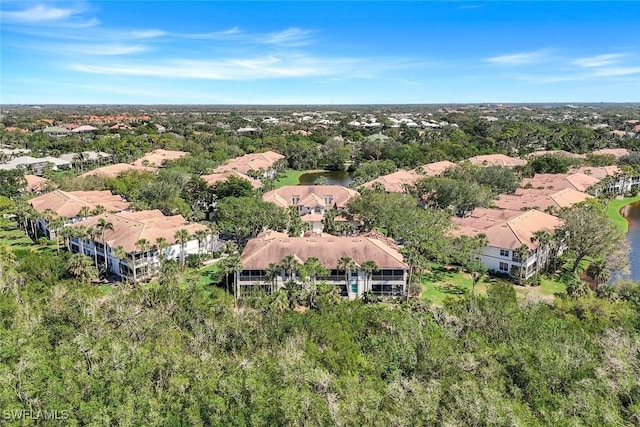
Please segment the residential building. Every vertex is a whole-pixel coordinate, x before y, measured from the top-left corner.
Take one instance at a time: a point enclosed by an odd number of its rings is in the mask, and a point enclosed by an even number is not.
[[[136,171],[157,173],[157,168],[144,166],[136,166],[131,164],[121,163],[114,164],[97,168],[82,174],[77,177],[84,178],[93,175],[98,175],[113,178],[119,176],[120,174],[134,170]]]
[[[441,175],[446,170],[455,165],[454,163],[447,161],[442,161],[426,164],[413,170],[399,170],[390,174],[381,176],[364,184],[363,187],[368,188],[374,188],[378,185],[382,185],[386,192],[406,192],[408,188],[413,186],[420,179],[425,177]]]
[[[567,188],[571,188],[580,192],[585,192],[592,186],[601,181],[598,178],[581,173],[573,173],[569,174],[537,174],[530,178],[524,178],[521,184],[524,189],[530,188],[533,189],[548,189],[559,190]]]
[[[51,181],[45,178],[40,177],[35,175],[30,175],[25,175],[26,185],[25,190],[30,192],[39,193],[43,191],[46,187],[52,188],[55,184]]]
[[[104,164],[112,162],[115,157],[111,154],[99,151],[84,151],[79,153],[69,153],[59,156],[59,160],[60,159],[64,160],[76,165],[82,166],[92,164]]]
[[[492,154],[490,155],[481,155],[469,158],[468,161],[474,165],[485,166],[501,166],[510,168],[518,166],[524,166],[526,163],[526,161],[519,158],[512,157],[502,154]]]
[[[14,149],[10,148],[0,148],[0,158],[4,161],[8,161],[20,156],[25,155],[30,153],[32,151],[29,149],[22,149],[18,148]]]
[[[485,264],[489,270],[515,276],[521,275],[525,279],[530,277],[549,262],[549,254],[550,248],[546,245],[542,245],[534,239],[536,231],[544,231],[553,234],[557,228],[563,226],[561,220],[555,216],[533,209],[525,211],[518,211],[502,209],[496,209],[477,208],[468,216],[463,218],[455,217],[451,219],[456,227],[454,234],[460,235],[475,236],[482,234],[486,235],[489,243],[476,257]],[[525,258],[521,259],[520,251],[526,250]]]
[[[190,223],[180,215],[166,216],[158,209],[148,211],[107,213],[87,218],[72,225],[74,227],[84,226],[96,230],[100,230],[100,219],[112,226],[104,229],[104,237],[100,234],[85,239],[71,238],[71,250],[75,253],[83,253],[97,260],[98,265],[105,265],[105,258],[108,262],[109,272],[122,279],[137,280],[159,272],[162,262],[170,260],[182,260],[192,254],[210,254],[215,238],[210,232],[202,242],[195,237],[196,232],[210,230],[205,225]],[[182,244],[174,237],[179,230],[186,230],[189,236],[188,240]],[[163,238],[167,247],[159,250],[157,241]],[[125,253],[119,254],[119,246]]]
[[[82,125],[71,129],[72,134],[73,133],[90,133],[94,132],[98,130],[99,129],[95,127],[90,125]]]
[[[263,131],[259,128],[253,127],[241,127],[243,128],[239,128],[236,132],[239,136],[248,136],[257,137],[262,136]]]
[[[612,192],[618,194],[622,194],[631,191],[635,188],[640,187],[640,175],[627,175],[617,166],[592,167],[586,166],[584,167],[576,168],[571,171],[582,173],[600,181],[607,179],[608,184],[604,190],[606,192]]]
[[[29,203],[38,213],[43,214],[36,222],[36,228],[43,234],[52,239],[55,235],[53,230],[49,230],[48,221],[44,216],[46,212],[50,211],[56,216],[65,219],[67,225],[77,222],[85,217],[83,214],[86,210],[89,213],[95,210],[98,206],[102,206],[106,212],[120,212],[129,209],[129,203],[121,198],[121,196],[112,194],[110,190],[98,191],[81,191],[67,192],[59,190],[54,191],[44,194],[29,200]]]
[[[166,161],[176,160],[185,156],[189,154],[189,153],[181,151],[174,151],[161,149],[157,149],[152,152],[146,154],[142,157],[136,160],[132,164],[136,166],[162,167],[163,163]]]
[[[67,136],[71,134],[71,131],[63,127],[51,126],[47,127],[46,127],[41,131],[46,135],[52,137],[58,137]]]
[[[558,211],[563,208],[569,207],[577,203],[582,202],[592,197],[592,196],[576,190],[572,188],[565,188],[560,190],[552,189],[525,189],[519,188],[515,193],[502,195],[498,199],[494,201],[495,206],[502,209],[512,210],[516,211],[521,210],[535,209],[550,213]]]
[[[618,158],[626,156],[630,153],[628,149],[622,148],[609,148],[607,149],[602,149],[593,151],[592,154],[597,155],[610,155],[615,156],[618,160]]]
[[[298,185],[296,186],[284,186],[274,190],[264,193],[263,200],[274,204],[280,207],[285,208],[295,207],[304,222],[310,223],[313,232],[318,233],[322,232],[324,215],[327,210],[334,209],[342,209],[346,208],[348,202],[359,195],[358,192],[339,185]]]
[[[285,158],[282,154],[271,151],[260,153],[253,153],[244,155],[230,160],[225,164],[214,169],[213,174],[231,171],[237,171],[243,174],[253,176],[260,178],[274,178],[277,174],[280,162]]]
[[[381,296],[397,297],[406,295],[409,266],[404,261],[400,252],[385,242],[371,237],[339,237],[326,234],[315,234],[303,237],[290,237],[286,234],[267,230],[249,241],[241,256],[243,270],[236,273],[236,296],[241,297],[250,296],[260,292],[270,293],[282,287],[290,280],[301,285],[306,279],[296,270],[290,276],[283,268],[273,280],[267,276],[267,270],[271,264],[280,265],[286,256],[291,255],[299,264],[303,264],[310,258],[317,258],[322,265],[329,270],[329,276],[315,278],[316,282],[322,281],[339,287],[342,296],[348,298],[357,298],[368,292]],[[367,261],[373,261],[378,268],[368,278],[361,266]],[[340,265],[340,258],[349,257],[355,263],[353,271],[346,271]]]
[[[29,156],[20,156],[22,157],[17,157],[3,164],[0,164],[0,169],[8,170],[19,169],[25,170],[26,172],[34,175],[41,176],[48,170],[57,170],[70,169],[72,165],[69,161],[53,157],[36,158]]]
[[[238,171],[234,170],[229,170],[224,172],[205,175],[200,176],[210,187],[219,182],[228,180],[231,176],[249,181],[249,182],[254,189],[261,187],[261,182],[254,178],[248,176]]]

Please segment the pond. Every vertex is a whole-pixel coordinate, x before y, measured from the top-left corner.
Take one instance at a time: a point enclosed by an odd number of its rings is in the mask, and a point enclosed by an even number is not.
[[[623,216],[628,220],[628,227],[627,238],[629,242],[631,250],[629,256],[631,273],[630,278],[636,281],[640,281],[640,203],[634,203],[623,208],[622,211]]]
[[[319,171],[317,172],[311,172],[303,174],[299,177],[299,185],[313,185],[319,177],[324,177],[327,179],[327,183],[331,185],[341,185],[347,187],[353,180],[353,179],[350,173],[345,171]]]

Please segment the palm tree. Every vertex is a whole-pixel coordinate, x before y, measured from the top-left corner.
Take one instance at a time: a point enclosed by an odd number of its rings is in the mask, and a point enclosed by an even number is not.
[[[217,240],[218,232],[217,227],[213,224],[209,226],[208,233],[211,237],[209,241],[209,245],[208,252],[211,253],[211,254],[213,258],[213,253],[215,248],[215,244]]]
[[[185,229],[181,229],[177,231],[176,231],[174,235],[174,236],[176,240],[180,245],[181,253],[181,263],[183,269],[185,265],[185,247],[186,243],[190,240],[191,236],[187,230]]]
[[[92,211],[91,212],[92,215],[95,216],[99,215],[105,212],[106,212],[106,210],[104,206],[100,205],[96,205]]]
[[[591,278],[595,281],[597,286],[610,280],[611,276],[611,272],[609,268],[608,264],[606,260],[602,258],[597,258],[590,263],[586,270],[587,276]]]
[[[63,227],[60,234],[63,238],[63,242],[66,248],[69,252],[71,251],[70,246],[70,241],[71,237],[74,237],[76,228],[72,227]]]
[[[80,226],[74,227],[72,236],[77,238],[79,240],[80,246],[80,252],[82,255],[86,255],[84,242],[87,237],[88,233],[88,229],[87,227],[83,225],[78,225]]]
[[[350,293],[349,284],[349,275],[351,271],[357,268],[357,264],[352,258],[342,256],[338,261],[337,270],[344,270],[344,276],[347,295]]]
[[[47,224],[48,234],[47,238],[51,238],[52,232],[51,222],[57,218],[57,215],[53,210],[49,209],[45,209],[42,214],[42,216],[45,220]]]
[[[81,280],[81,282],[87,284],[93,279],[97,277],[97,269],[92,264],[90,257],[84,255],[78,254],[74,254],[70,259],[68,263],[67,268],[68,272],[73,276]]]
[[[165,252],[166,250],[169,246],[168,241],[163,237],[158,237],[156,240],[156,245],[158,252],[158,258],[160,266],[160,270],[161,270],[165,260]]]
[[[138,250],[142,255],[142,259],[144,263],[145,260],[145,253],[147,253],[148,252],[150,248],[150,244],[148,240],[144,238],[138,240],[135,244],[135,245]],[[147,259],[147,264],[146,273],[148,276],[150,269],[148,263],[149,262],[148,258],[148,254],[146,257]],[[135,274],[135,255],[134,257],[134,276]]]
[[[280,275],[281,271],[281,267],[274,263],[270,263],[265,271],[265,278],[271,282],[271,292],[269,293],[273,294],[274,293],[276,288],[277,278]]]
[[[544,265],[547,266],[550,264],[550,259],[553,254],[551,252],[553,237],[550,233],[545,230],[539,230],[534,232],[533,236],[531,238],[531,242],[535,244],[536,242],[538,245],[538,251],[536,272],[537,271],[544,266],[541,266],[541,262],[544,258]],[[541,256],[543,252],[547,252],[544,257]]]
[[[126,259],[127,259],[128,255],[125,249],[121,246],[117,246],[114,250],[114,254],[120,263],[121,262]],[[133,269],[134,277],[134,282],[135,280],[135,268]],[[121,267],[120,269],[120,273],[122,271]]]
[[[105,237],[105,232],[108,230],[114,231],[113,223],[109,222],[104,218],[98,218],[97,230],[100,234],[102,242],[103,248],[103,253],[105,261],[105,266],[107,274],[109,270],[109,265]]]
[[[226,241],[222,246],[221,251],[224,254],[230,255],[239,253],[238,252],[238,245],[234,242],[230,241]]]
[[[236,273],[242,270],[242,260],[238,254],[234,254],[220,261],[220,266],[225,276],[225,281],[227,292],[229,292],[229,288],[228,275],[232,273],[234,274],[234,289],[235,297],[238,298],[239,291],[237,288],[237,275]]]
[[[198,230],[194,233],[194,237],[197,239],[198,243],[198,255],[202,254],[203,243],[206,243],[207,238],[209,234],[207,230]]]
[[[86,218],[90,216],[91,212],[88,206],[83,206],[80,210],[78,215],[82,218]]]
[[[519,276],[519,283],[522,284],[523,277],[526,273],[526,263],[529,257],[530,251],[529,247],[525,244],[522,244],[519,248],[514,251],[520,263]]]
[[[237,279],[237,273],[243,270],[243,266],[242,261],[239,255],[235,254],[227,258],[227,262],[231,271],[233,272],[234,282],[235,294],[236,300],[239,296],[239,287]]]
[[[87,230],[88,238],[92,239],[93,245],[94,259],[96,267],[98,266],[97,255],[97,239],[99,234],[100,234],[97,228],[89,227]]]
[[[56,244],[56,249],[58,254],[59,254],[60,248],[60,238],[61,230],[63,229],[64,225],[64,220],[61,218],[56,218],[49,223],[49,229],[54,231],[54,233]]]
[[[305,262],[302,269],[306,272],[304,273],[309,276],[312,285],[315,289],[315,281],[319,278],[328,276],[330,272],[316,257],[309,257]]]
[[[300,265],[297,259],[292,255],[287,255],[282,259],[280,267],[285,271],[287,278],[288,276],[288,281],[294,281],[294,274],[297,269]]]
[[[366,260],[361,264],[361,268],[365,274],[365,289],[366,291],[370,291],[369,287],[369,283],[372,273],[379,270],[379,268],[375,262],[376,261],[370,260]]]

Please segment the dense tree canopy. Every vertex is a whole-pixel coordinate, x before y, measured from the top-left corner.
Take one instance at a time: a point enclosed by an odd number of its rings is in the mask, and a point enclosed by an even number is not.
[[[611,221],[598,201],[586,201],[560,212],[560,216],[564,221],[564,225],[559,231],[570,254],[574,258],[572,270],[576,273],[581,260],[586,257],[607,259],[612,255],[616,258],[627,258],[626,246],[620,243],[625,239],[622,231]]]

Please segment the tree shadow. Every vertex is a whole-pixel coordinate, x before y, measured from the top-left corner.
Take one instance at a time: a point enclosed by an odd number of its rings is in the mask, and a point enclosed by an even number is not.
[[[435,286],[439,291],[446,294],[455,295],[463,295],[468,294],[469,290],[461,286],[455,285],[450,283],[446,283],[444,284]]]

